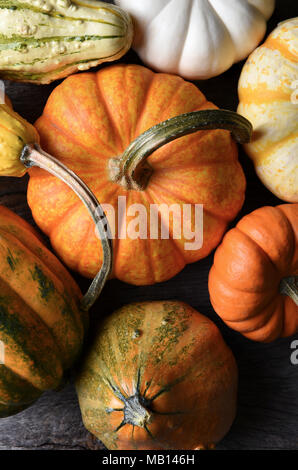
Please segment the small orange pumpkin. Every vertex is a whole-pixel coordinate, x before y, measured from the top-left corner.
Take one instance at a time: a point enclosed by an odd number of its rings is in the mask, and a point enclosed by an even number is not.
[[[243,118],[236,114],[217,110],[194,85],[177,76],[155,73],[138,65],[117,65],[92,73],[70,76],[52,92],[42,115],[36,123],[43,148],[75,171],[88,185],[102,204],[111,204],[114,210],[116,223],[114,248],[115,256],[113,276],[135,285],[144,285],[167,280],[179,272],[187,264],[206,257],[219,242],[229,223],[236,215],[244,202],[245,178],[237,157],[237,149],[229,132],[220,129],[239,130],[245,127]],[[99,242],[96,236],[88,213],[67,187],[52,176],[34,167],[30,172],[30,180],[28,190],[28,202],[36,222],[49,237],[55,250],[68,266],[87,277],[93,277],[101,263]],[[147,235],[150,231],[149,204],[175,206],[182,213],[182,204],[204,204],[204,246],[191,250],[185,249],[185,243],[191,242],[184,233],[178,240],[173,237],[173,228],[170,221],[170,239],[161,239],[160,234],[154,239],[140,237],[132,239],[125,235],[124,227],[128,227],[133,218],[127,211],[135,204],[144,205],[148,215]],[[196,113],[190,118],[181,116],[176,120],[174,133],[172,122],[150,130],[138,140],[130,144],[138,136],[162,121],[198,110],[207,110],[201,116]],[[127,212],[119,218],[118,201],[121,196],[126,197]],[[190,229],[194,230],[194,209],[188,224]],[[159,223],[165,220],[165,213],[159,213]],[[206,129],[189,136],[184,135],[199,129]],[[107,212],[109,223],[114,225]]]
[[[272,341],[279,337],[284,337],[292,335],[298,331],[298,226],[298,204],[286,204],[275,207],[263,207],[246,216],[231,230],[226,234],[221,245],[217,249],[214,258],[214,263],[209,276],[209,291],[212,304],[216,312],[229,326],[252,340],[264,342]]]

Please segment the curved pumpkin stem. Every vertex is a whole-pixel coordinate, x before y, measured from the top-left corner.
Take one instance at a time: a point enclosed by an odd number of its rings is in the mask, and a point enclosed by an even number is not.
[[[127,148],[119,159],[112,159],[110,162],[110,176],[113,181],[117,181],[128,189],[143,190],[145,189],[152,173],[150,166],[146,163],[146,159],[155,151],[166,144],[180,137],[202,130],[224,129],[231,131],[233,137],[237,142],[242,144],[250,141],[253,129],[251,123],[244,117],[234,112],[226,110],[211,110],[209,109],[180,115],[160,123],[154,126],[135,139]]]
[[[293,277],[289,277],[282,279],[280,287],[280,293],[289,296],[298,307],[298,277],[296,276],[291,276]]]
[[[37,144],[25,146],[20,159],[24,165],[28,168],[36,166],[47,171],[66,183],[77,195],[87,208],[95,223],[101,241],[103,253],[103,262],[100,270],[92,282],[87,292],[81,302],[81,309],[88,311],[98,298],[112,270],[113,254],[113,250],[109,225],[105,214],[101,206],[92,192],[84,182],[73,172],[56,159],[42,150]]]

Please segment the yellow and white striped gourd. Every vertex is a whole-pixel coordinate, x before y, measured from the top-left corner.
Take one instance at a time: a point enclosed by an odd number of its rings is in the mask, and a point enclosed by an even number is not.
[[[298,17],[282,22],[269,36],[265,43],[251,54],[244,67],[239,82],[239,95],[240,103],[237,111],[244,116],[253,124],[254,134],[251,143],[245,145],[246,152],[253,160],[257,174],[267,188],[282,200],[293,202],[298,202],[298,52]]]

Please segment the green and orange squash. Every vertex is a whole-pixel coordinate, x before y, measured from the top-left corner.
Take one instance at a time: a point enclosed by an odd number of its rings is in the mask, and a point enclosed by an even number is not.
[[[105,444],[108,449],[119,450],[203,449],[213,447],[228,431],[234,419],[236,410],[238,373],[236,363],[232,353],[225,343],[218,329],[213,322],[183,302],[173,301],[137,303],[124,306],[102,321],[81,365],[76,384],[83,420],[87,429]]]
[[[4,355],[3,362],[0,366],[0,418],[17,412],[25,408],[41,395],[43,391],[58,387],[62,382],[64,371],[71,367],[81,352],[88,314],[79,308],[82,295],[78,287],[61,263],[42,243],[36,231],[22,219],[3,206],[0,206],[0,340]]]

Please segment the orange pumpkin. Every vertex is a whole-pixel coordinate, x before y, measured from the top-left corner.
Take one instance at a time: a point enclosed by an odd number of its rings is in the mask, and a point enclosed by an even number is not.
[[[53,91],[41,116],[36,125],[40,135],[42,147],[71,168],[86,182],[102,204],[109,204],[114,208],[116,222],[114,243],[115,257],[113,276],[132,284],[141,285],[151,284],[169,279],[181,270],[186,265],[207,256],[220,241],[228,223],[236,216],[244,201],[245,178],[237,157],[237,148],[228,131],[214,128],[233,129],[233,124],[227,122],[224,112],[218,116],[200,117],[191,129],[190,120],[187,133],[183,117],[175,123],[179,129],[172,136],[167,126],[150,131],[146,138],[130,144],[136,137],[158,123],[184,113],[215,108],[194,85],[177,76],[155,73],[138,65],[117,65],[92,73],[86,73],[69,77]],[[35,221],[50,238],[54,249],[69,267],[88,277],[93,277],[101,262],[99,242],[95,234],[89,215],[70,190],[55,178],[34,167],[30,172],[28,199]],[[188,228],[194,230],[194,204],[204,204],[204,241],[202,246],[191,250],[185,248],[185,243],[191,242],[184,233],[179,239],[174,239],[172,218],[169,225],[170,239],[162,239],[159,231],[156,239],[138,237],[134,239],[127,237],[125,229],[135,218],[127,211],[139,203],[144,206],[148,216],[146,227],[148,235],[150,228],[149,204],[175,205],[181,213],[183,204],[189,204],[193,210],[188,222]],[[125,197],[127,210],[123,217],[119,217],[118,205],[120,196]],[[208,129],[189,136],[184,134],[203,128]],[[160,213],[158,222],[165,220],[166,214]],[[238,115],[238,128],[245,126]],[[114,224],[107,210],[110,225]],[[168,143],[178,136],[184,136],[172,142]],[[150,155],[146,164],[145,158]],[[166,136],[162,135],[163,128]]]
[[[211,302],[216,312],[229,326],[252,340],[266,342],[272,341],[279,337],[286,337],[292,335],[298,331],[298,215],[298,204],[286,204],[275,207],[263,207],[246,216],[231,230],[226,234],[214,257],[214,263],[209,276],[209,287]]]
[[[238,373],[236,362],[232,353],[225,343],[220,332],[213,322],[183,302],[174,301],[137,303],[125,306],[106,318],[100,325],[95,337],[83,362],[76,383],[83,420],[86,428],[112,450],[183,449],[201,449],[211,447],[225,436],[233,422],[236,410]]]

